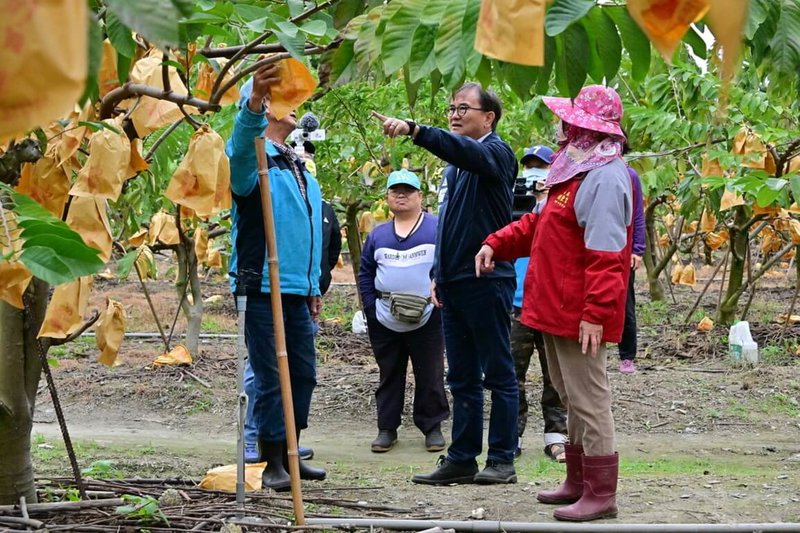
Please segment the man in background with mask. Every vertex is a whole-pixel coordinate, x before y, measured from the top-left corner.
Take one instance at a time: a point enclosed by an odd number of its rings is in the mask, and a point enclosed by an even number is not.
[[[565,445],[567,438],[566,411],[555,388],[552,383],[549,375],[542,333],[521,323],[519,319],[521,313],[525,276],[528,269],[530,258],[524,257],[514,261],[517,283],[513,304],[511,330],[511,348],[519,390],[518,431],[518,443],[514,457],[519,457],[522,451],[522,439],[526,426],[528,411],[528,404],[525,386],[527,373],[534,350],[537,351],[542,374],[542,392],[540,402],[544,426],[544,452],[550,459],[560,462],[566,462]],[[515,188],[515,208],[513,213],[515,221],[546,199],[548,189],[544,185],[554,152],[546,146],[536,145],[527,149],[520,161],[522,172]]]

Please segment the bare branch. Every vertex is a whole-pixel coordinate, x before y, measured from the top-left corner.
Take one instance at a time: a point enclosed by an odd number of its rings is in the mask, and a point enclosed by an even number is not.
[[[100,317],[100,313],[96,310],[92,316],[84,322],[78,330],[73,333],[62,339],[58,339],[54,338],[50,339],[49,346],[56,346],[65,344],[69,342],[73,341],[86,331],[90,327],[95,324]]]
[[[144,84],[137,84],[129,82],[122,86],[111,91],[103,98],[100,108],[100,116],[101,120],[112,117],[115,111],[116,105],[120,102],[126,99],[137,96],[146,96],[179,104],[192,106],[204,113],[210,111],[217,111],[222,108],[220,105],[211,103],[188,95],[178,94],[174,92],[167,93],[160,89]]]
[[[212,88],[210,101],[217,104],[225,91],[220,91],[220,86],[226,74],[237,62],[254,48],[262,43],[267,39],[274,34],[273,30],[268,30],[247,44],[230,58],[232,59],[222,67],[216,80]],[[331,6],[340,0],[326,0],[326,1],[316,5],[293,18],[289,22],[295,24],[308,18],[318,12]]]
[[[702,142],[683,147],[673,149],[661,152],[654,152],[634,154],[628,158],[628,161],[632,161],[640,159],[649,158],[661,157],[675,155],[679,155],[686,152],[709,145],[718,144],[726,141],[726,139],[718,139],[707,142]]]

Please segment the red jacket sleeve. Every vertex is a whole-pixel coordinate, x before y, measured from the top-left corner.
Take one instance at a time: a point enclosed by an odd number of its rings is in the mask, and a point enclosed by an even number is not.
[[[605,329],[614,318],[618,310],[617,302],[625,300],[629,273],[629,267],[630,255],[623,252],[610,252],[590,250],[586,249],[585,283],[584,285],[585,293],[584,308],[581,320],[594,324],[601,324]]]
[[[504,227],[488,236],[483,243],[491,246],[494,251],[493,259],[497,261],[512,261],[521,257],[530,257],[531,247],[535,230],[540,215],[533,213],[528,213],[518,220]]]

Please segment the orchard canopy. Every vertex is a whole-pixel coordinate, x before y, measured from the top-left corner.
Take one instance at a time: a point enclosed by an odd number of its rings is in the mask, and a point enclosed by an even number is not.
[[[229,171],[224,149],[241,83],[261,64],[279,61],[300,81],[286,91],[306,92],[287,106],[303,105],[321,115],[330,135],[317,160],[323,188],[346,216],[350,249],[360,246],[357,226],[385,214],[377,184],[392,167],[409,166],[424,171],[426,191],[436,188],[436,162],[401,143],[385,142],[369,119],[369,109],[377,108],[431,123],[441,123],[444,94],[469,79],[497,89],[508,107],[500,132],[519,152],[532,141],[551,141],[551,121],[539,98],[544,94],[574,95],[588,82],[616,86],[625,101],[625,124],[635,151],[630,163],[640,171],[648,200],[648,271],[653,298],[664,297],[659,274],[669,283],[695,283],[681,256],[696,251],[728,250],[733,271],[742,272],[750,239],[760,240],[761,267],[745,280],[733,273],[717,317],[729,323],[736,313],[738,299],[769,267],[792,256],[800,240],[797,199],[800,194],[798,105],[800,62],[800,5],[794,0],[534,0],[524,3],[501,0],[344,0],[267,2],[258,0],[71,0],[40,2],[3,1],[2,35],[6,44],[0,54],[0,179],[3,183],[0,298],[20,309],[32,277],[57,285],[39,335],[65,339],[82,327],[91,277],[116,254],[124,276],[133,268],[144,278],[153,273],[151,252],[168,248],[184,256],[178,278],[183,310],[190,316],[197,264],[224,269],[227,253],[222,236],[228,228]],[[121,323],[119,307],[110,304],[100,323]]]

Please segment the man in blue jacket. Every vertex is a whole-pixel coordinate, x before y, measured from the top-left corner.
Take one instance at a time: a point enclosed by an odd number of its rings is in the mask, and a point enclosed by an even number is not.
[[[311,396],[316,383],[316,364],[312,319],[318,315],[320,307],[321,217],[321,195],[319,185],[285,141],[296,125],[295,113],[278,120],[269,112],[270,89],[280,81],[278,67],[271,65],[259,69],[242,88],[240,106],[226,150],[231,166],[232,214],[230,275],[232,292],[247,295],[245,332],[250,364],[256,376],[246,393],[253,404],[253,421],[257,427],[260,460],[268,463],[263,475],[263,485],[274,490],[290,489],[285,432],[275,349],[266,245],[254,138],[265,135],[278,255],[280,259],[280,284],[296,427],[298,431],[307,428]],[[325,479],[325,471],[307,465],[300,460],[301,479]]]
[[[489,277],[476,278],[474,257],[486,236],[512,221],[513,188],[518,164],[513,151],[494,131],[503,111],[499,98],[476,83],[467,83],[452,95],[448,112],[450,131],[419,125],[409,121],[376,115],[383,123],[384,133],[391,137],[410,135],[414,142],[448,163],[444,173],[447,189],[440,213],[437,231],[435,260],[432,272],[432,297],[442,313],[448,368],[447,378],[453,398],[452,443],[434,473],[414,475],[412,482],[445,486],[454,483],[514,483],[517,479],[513,464],[517,441],[518,390],[510,347],[510,315],[515,284],[515,272],[511,262],[499,262]],[[486,467],[479,473],[476,458],[482,453],[484,388],[492,391]]]

